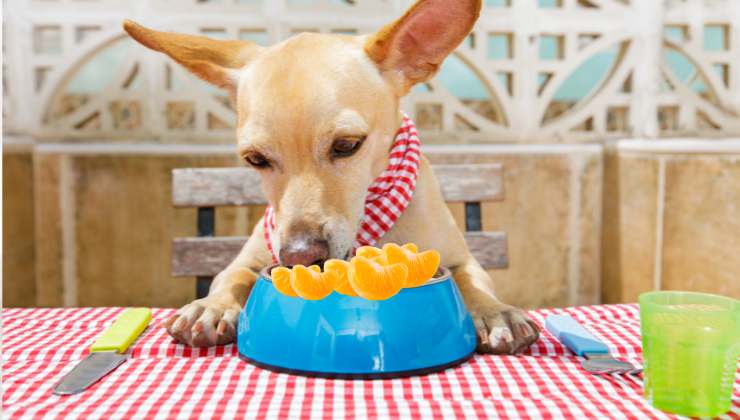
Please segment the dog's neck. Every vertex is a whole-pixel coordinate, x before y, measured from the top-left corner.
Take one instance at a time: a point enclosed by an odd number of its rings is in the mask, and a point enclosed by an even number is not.
[[[375,245],[381,237],[389,231],[407,207],[413,195],[416,185],[420,161],[420,143],[415,125],[411,119],[404,114],[389,152],[389,162],[385,171],[378,176],[369,187],[365,200],[364,213],[361,219],[353,248],[349,255],[353,255],[356,248],[367,245]],[[272,245],[272,239],[276,226],[275,214],[272,206],[267,206],[263,220],[265,240],[274,262],[278,262],[276,251]]]

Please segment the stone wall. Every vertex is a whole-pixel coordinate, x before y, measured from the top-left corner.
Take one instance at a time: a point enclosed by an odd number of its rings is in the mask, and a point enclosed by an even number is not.
[[[432,162],[460,163],[501,162],[504,166],[504,183],[505,197],[503,201],[482,205],[483,230],[502,230],[508,233],[510,264],[508,269],[491,271],[496,283],[497,293],[502,300],[528,308],[588,304],[599,302],[601,201],[602,175],[602,148],[595,145],[575,146],[484,146],[477,148],[464,148],[460,146],[439,147],[427,154]]]
[[[635,301],[639,293],[653,289],[694,290],[740,297],[740,178],[740,148],[730,142],[719,141],[710,143],[684,142],[680,148],[663,147],[659,144],[625,143],[607,150],[605,162],[602,299],[607,302],[624,302]]]
[[[598,145],[436,146],[426,148],[426,155],[435,163],[499,162],[504,164],[505,200],[482,204],[483,230],[505,230],[509,236],[510,268],[491,271],[500,299],[526,308],[634,301],[639,293],[656,288],[698,290],[740,297],[740,146],[734,141],[701,143],[701,147],[668,146],[664,141],[657,146],[643,147],[645,143],[629,141],[604,148]],[[195,235],[196,219],[195,209],[174,209],[171,204],[171,168],[237,165],[232,147],[186,146],[66,145],[44,144],[33,147],[6,147],[3,156],[3,293],[5,306],[70,306],[141,305],[175,307],[194,298],[194,279],[170,277],[170,242],[173,237]],[[264,209],[227,207],[216,209],[216,235],[242,235],[249,231]],[[463,204],[449,204],[459,223],[463,224]]]
[[[173,237],[195,235],[195,209],[176,209],[171,206],[170,170],[177,167],[231,166],[236,164],[232,148],[151,146],[136,146],[132,152],[124,146],[66,145],[38,145],[33,155],[25,155],[27,188],[5,176],[4,195],[8,203],[35,187],[35,201],[26,203],[27,208],[7,216],[6,225],[17,227],[6,230],[4,242],[11,245],[20,240],[36,245],[35,261],[18,257],[12,246],[5,246],[6,290],[14,289],[22,282],[30,288],[22,297],[6,292],[6,306],[90,306],[123,305],[178,306],[194,298],[194,280],[170,277],[170,242]],[[597,303],[599,291],[599,242],[601,170],[601,148],[595,146],[537,147],[455,147],[431,147],[428,154],[433,162],[500,162],[504,163],[506,198],[501,202],[483,203],[483,230],[505,230],[509,235],[510,268],[492,271],[499,296],[505,301],[527,307]],[[216,227],[217,235],[244,235],[260,217],[262,208],[218,208]],[[451,205],[461,226],[463,222],[463,204]],[[35,232],[32,217],[19,218],[17,214],[30,215],[36,213]]]

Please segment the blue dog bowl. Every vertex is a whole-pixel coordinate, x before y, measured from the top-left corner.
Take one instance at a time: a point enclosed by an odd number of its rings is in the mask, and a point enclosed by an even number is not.
[[[441,269],[436,277],[423,286],[405,289],[387,300],[375,301],[333,293],[323,300],[312,301],[284,295],[275,289],[269,276],[269,269],[264,269],[253,288],[239,319],[237,342],[241,357],[256,365],[270,370],[314,376],[360,378],[399,377],[438,371],[462,363],[472,356],[476,345],[476,336],[473,323],[459,291],[447,269]]]

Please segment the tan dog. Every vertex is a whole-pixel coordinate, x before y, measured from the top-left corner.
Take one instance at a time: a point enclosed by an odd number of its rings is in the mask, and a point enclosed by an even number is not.
[[[229,91],[238,111],[237,142],[240,157],[261,173],[264,192],[275,210],[277,226],[272,244],[283,265],[308,264],[332,258],[345,258],[351,248],[362,216],[367,188],[388,164],[388,152],[401,120],[398,101],[413,85],[433,77],[442,62],[470,32],[481,10],[481,0],[420,0],[402,17],[369,37],[302,33],[267,49],[245,41],[219,41],[202,37],[155,31],[126,20],[123,28],[142,45],[164,53],[201,78]],[[415,242],[422,249],[439,249],[443,264],[451,269],[479,332],[479,352],[518,353],[538,338],[538,328],[522,311],[499,302],[494,294],[492,280],[468,250],[465,241],[445,203],[429,163],[422,158],[415,192],[408,208],[380,242]],[[168,331],[177,341],[195,346],[210,346],[234,341],[238,315],[261,269],[271,263],[261,221],[236,259],[215,278],[208,296],[184,306],[166,325]]]

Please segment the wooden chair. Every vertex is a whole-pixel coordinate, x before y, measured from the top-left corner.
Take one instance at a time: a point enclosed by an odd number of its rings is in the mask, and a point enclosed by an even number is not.
[[[197,169],[173,169],[173,204],[177,207],[197,207],[197,227],[198,237],[174,238],[172,246],[172,275],[176,277],[197,277],[196,294],[199,298],[207,295],[212,279],[233,260],[247,240],[248,236],[228,237],[215,237],[215,206],[267,205],[261,191],[259,175],[254,170],[246,168],[201,168]],[[500,201],[504,198],[502,168],[500,164],[467,164],[463,165],[433,165],[446,202],[463,202],[465,211],[465,236],[472,253],[486,269],[508,268],[507,239],[505,232],[482,232],[481,213],[481,201]]]

